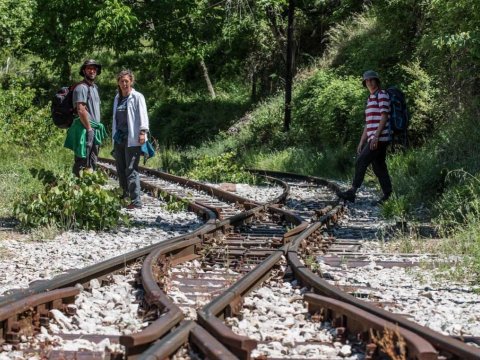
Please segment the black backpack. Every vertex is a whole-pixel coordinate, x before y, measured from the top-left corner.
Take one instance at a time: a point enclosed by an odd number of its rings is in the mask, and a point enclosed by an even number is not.
[[[64,87],[60,88],[54,96],[52,100],[51,110],[52,118],[53,122],[58,128],[65,129],[69,128],[73,122],[74,116],[76,112],[73,105],[73,92],[75,88],[83,82],[81,82],[68,87]],[[90,96],[90,89],[88,86],[88,92],[87,103]]]
[[[389,87],[386,91],[388,92],[390,99],[391,103],[390,108],[390,122],[391,130],[395,133],[401,133],[407,131],[409,124],[409,116],[404,93],[399,89],[395,87]]]
[[[406,147],[408,145],[408,141],[407,132],[409,124],[409,114],[404,94],[401,90],[393,86],[386,89],[386,91],[389,95],[390,99],[390,117],[389,122],[394,144],[395,143],[399,143]],[[378,92],[377,94],[377,103],[378,101]]]

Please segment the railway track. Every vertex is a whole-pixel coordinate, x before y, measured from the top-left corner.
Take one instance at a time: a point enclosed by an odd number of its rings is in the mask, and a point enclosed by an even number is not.
[[[356,352],[368,358],[376,358],[387,351],[375,343],[372,333],[382,337],[386,328],[405,343],[406,358],[429,359],[445,358],[479,359],[477,350],[460,342],[411,323],[371,304],[361,301],[329,284],[305,266],[302,251],[338,251],[346,246],[332,236],[325,236],[342,214],[343,209],[335,195],[337,187],[321,179],[290,174],[255,172],[266,176],[285,190],[268,204],[262,204],[214,187],[144,168],[141,186],[155,196],[168,196],[188,203],[188,207],[206,220],[205,225],[193,232],[107,261],[15,292],[0,299],[1,339],[17,347],[24,336],[52,323],[53,309],[59,309],[71,316],[77,307],[72,304],[81,291],[99,294],[97,283],[112,284],[121,272],[136,273],[134,284],[135,292],[142,295],[136,299],[143,325],[135,332],[108,337],[110,341],[123,347],[108,353],[109,358],[139,357],[147,359],[183,356],[193,350],[202,356],[210,358],[251,358],[253,349],[267,342],[232,331],[243,319],[238,318],[254,308],[259,295],[255,291],[275,279],[280,282],[269,284],[275,289],[291,288],[296,303],[305,303],[308,314],[303,317],[308,327],[316,329],[320,323],[329,323],[331,339],[315,339],[306,345],[290,341],[288,352],[307,346],[320,345],[331,340],[330,349],[340,346],[347,355],[346,345],[355,343]],[[304,203],[288,193],[294,193],[296,188],[309,188],[312,192],[312,198]],[[84,335],[60,334],[66,338],[81,337],[100,340],[101,334]],[[99,356],[93,350],[69,354],[85,358]],[[43,352],[47,357],[54,358],[66,353]],[[114,173],[113,165],[104,160],[106,169]],[[257,357],[264,358],[264,354],[255,353]],[[83,284],[80,290],[75,284]]]

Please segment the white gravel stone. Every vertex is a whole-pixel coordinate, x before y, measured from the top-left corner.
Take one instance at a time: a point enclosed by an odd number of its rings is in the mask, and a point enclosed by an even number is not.
[[[302,290],[294,288],[291,283],[285,282],[269,281],[263,286],[257,289],[244,299],[244,308],[240,315],[242,319],[234,318],[227,318],[226,323],[237,333],[265,343],[260,343],[252,353],[252,359],[259,356],[276,357],[301,358],[307,357],[335,359],[361,359],[360,354],[352,354],[351,347],[343,344],[339,347],[314,344],[301,345],[297,344],[310,341],[333,342],[332,329],[325,324],[309,321],[308,311],[301,295]]]
[[[6,252],[10,255],[3,258],[0,265],[0,295],[7,294],[10,289],[21,287],[26,288],[32,281],[48,279],[72,269],[79,269],[110,258],[189,232],[202,225],[202,220],[193,212],[182,212],[172,213],[164,210],[165,202],[143,194],[144,207],[140,209],[128,210],[128,214],[132,217],[134,223],[132,227],[122,227],[117,230],[109,232],[81,231],[68,231],[57,236],[52,240],[26,241],[27,237],[2,241],[1,246],[2,252]],[[161,217],[161,222],[156,221],[157,217]],[[100,285],[93,284],[93,288]]]
[[[358,194],[356,204],[348,204],[348,214],[340,221],[340,227],[334,230],[334,235],[341,238],[357,238],[360,234],[361,252],[370,262],[367,266],[355,268],[344,264],[341,268],[328,266],[324,262],[319,262],[321,274],[328,274],[327,280],[332,284],[346,286],[364,286],[371,289],[360,289],[363,300],[373,300],[387,303],[385,309],[403,315],[409,319],[447,335],[480,336],[480,324],[479,320],[480,304],[478,297],[479,286],[472,286],[467,278],[463,283],[451,281],[444,270],[418,266],[405,268],[401,267],[385,268],[377,262],[384,261],[416,262],[427,264],[434,259],[428,254],[410,254],[406,257],[400,254],[394,254],[384,253],[385,239],[379,236],[389,224],[381,219],[379,213],[379,207],[370,205],[376,197],[370,190],[361,190]],[[462,266],[457,262],[452,262],[452,266]]]

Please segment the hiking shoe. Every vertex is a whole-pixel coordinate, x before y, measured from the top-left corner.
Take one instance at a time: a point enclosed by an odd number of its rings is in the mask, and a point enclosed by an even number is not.
[[[355,202],[355,190],[351,189],[348,190],[344,191],[342,191],[337,193],[337,196],[342,199],[353,203]]]
[[[139,205],[134,203],[130,203],[130,204],[126,206],[126,209],[132,210],[133,209],[138,209],[142,208],[142,205]]]
[[[381,198],[374,202],[374,205],[381,205],[385,203],[390,197],[391,194],[390,193],[388,194],[384,194]]]

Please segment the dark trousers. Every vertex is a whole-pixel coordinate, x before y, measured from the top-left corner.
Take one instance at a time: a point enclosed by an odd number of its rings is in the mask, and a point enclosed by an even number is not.
[[[123,192],[124,196],[129,196],[135,206],[141,206],[140,185],[140,178],[138,169],[141,153],[141,146],[128,147],[125,140],[122,144],[114,142],[114,155],[116,162],[116,167],[119,180],[119,184]]]
[[[97,160],[98,162],[99,146],[97,145],[93,145],[91,149],[87,147],[87,154],[86,158],[83,158],[75,156],[74,157],[73,173],[78,177],[80,172],[80,170],[87,168],[91,168],[96,171]]]
[[[370,150],[370,144],[368,141],[357,158],[355,166],[355,173],[352,185],[353,188],[357,189],[362,185],[367,168],[371,164],[374,173],[378,179],[384,195],[389,195],[392,191],[392,186],[386,163],[386,154],[388,143],[384,142],[379,142],[376,150]]]

